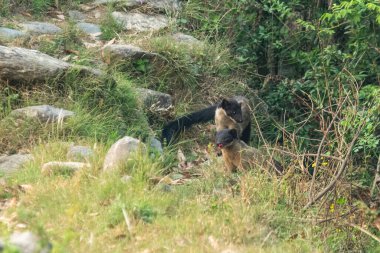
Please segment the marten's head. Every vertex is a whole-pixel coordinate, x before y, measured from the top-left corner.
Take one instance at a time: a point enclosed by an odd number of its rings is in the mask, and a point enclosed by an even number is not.
[[[241,103],[234,99],[223,99],[219,107],[221,107],[226,113],[229,117],[238,123],[242,123],[243,122],[243,118],[241,106]]]
[[[224,129],[216,132],[216,145],[220,148],[224,148],[230,146],[234,141],[238,139],[238,134],[236,129]]]

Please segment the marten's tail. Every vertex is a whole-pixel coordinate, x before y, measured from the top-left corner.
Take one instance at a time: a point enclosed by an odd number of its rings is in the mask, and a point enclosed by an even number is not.
[[[170,122],[163,127],[162,134],[162,138],[166,141],[167,145],[168,145],[175,140],[174,139],[178,137],[178,134],[187,128],[191,127],[193,124],[204,123],[213,120],[215,116],[215,112],[217,107],[217,105],[213,105],[213,106],[208,107],[199,111],[186,115]]]

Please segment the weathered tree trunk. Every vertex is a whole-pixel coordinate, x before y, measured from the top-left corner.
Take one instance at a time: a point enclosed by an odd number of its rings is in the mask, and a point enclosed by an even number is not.
[[[54,78],[66,72],[71,67],[79,69],[81,74],[87,74],[97,76],[102,75],[102,72],[98,70],[83,66],[76,66],[35,50],[26,49],[24,48],[0,46],[0,79],[5,80],[23,82],[30,82],[44,80],[50,78]]]

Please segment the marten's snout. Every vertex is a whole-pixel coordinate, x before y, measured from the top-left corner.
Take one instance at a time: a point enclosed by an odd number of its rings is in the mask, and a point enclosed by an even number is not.
[[[223,148],[224,145],[221,143],[217,143],[218,148]]]

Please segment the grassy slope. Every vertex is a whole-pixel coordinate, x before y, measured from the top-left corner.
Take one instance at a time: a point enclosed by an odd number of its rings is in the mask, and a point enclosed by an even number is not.
[[[30,151],[36,159],[19,173],[7,179],[6,186],[0,189],[0,199],[11,206],[0,215],[6,217],[7,222],[0,223],[1,235],[10,234],[20,223],[53,243],[53,252],[222,252],[227,249],[243,252],[309,252],[340,251],[347,248],[350,243],[368,242],[368,238],[345,227],[335,227],[333,223],[316,226],[314,220],[305,218],[314,213],[301,214],[300,204],[306,201],[305,189],[296,176],[281,180],[258,170],[235,175],[228,175],[223,172],[221,160],[214,157],[205,164],[196,168],[200,175],[182,185],[154,184],[149,178],[160,177],[177,165],[174,155],[177,150],[166,150],[163,156],[154,158],[140,155],[113,174],[101,173],[102,162],[107,149],[120,135],[129,134],[137,137],[148,135],[147,117],[135,111],[136,103],[133,87],[142,86],[172,93],[177,101],[176,113],[180,114],[215,100],[219,94],[233,94],[237,92],[246,92],[244,85],[235,85],[245,79],[235,66],[234,60],[223,43],[192,48],[176,45],[165,37],[142,41],[133,36],[123,36],[124,41],[133,42],[164,56],[165,61],[152,63],[140,62],[110,68],[110,74],[117,82],[116,88],[105,81],[82,79],[70,74],[60,83],[49,83],[41,85],[41,89],[31,89],[23,87],[7,87],[0,90],[2,101],[6,101],[2,116],[6,115],[10,110],[30,104],[50,103],[76,111],[77,116],[63,125],[32,125],[16,128],[11,123],[3,122],[0,129],[1,149],[14,151],[20,149]],[[67,48],[78,51],[78,55],[72,55],[72,62],[90,65],[96,64],[100,60],[97,52],[85,48],[78,38],[84,36],[68,25],[65,33],[57,38],[44,37],[38,43],[32,40],[29,45],[52,55],[61,56]],[[90,168],[71,175],[42,175],[40,169],[43,163],[55,160],[65,161],[67,149],[71,142],[88,145],[94,148],[96,154]],[[163,118],[148,115],[153,124],[153,130],[158,132]],[[122,209],[128,214],[133,228],[129,233]],[[105,20],[107,32],[118,29],[113,22]],[[124,183],[119,179],[125,174],[133,176],[129,183]],[[201,132],[204,144],[209,142],[211,134]],[[191,150],[192,142],[179,145],[186,150]],[[22,190],[19,185],[30,185]],[[201,135],[198,131],[189,137]],[[13,137],[19,132],[15,143]],[[19,40],[15,45],[24,45]],[[186,156],[194,156],[189,151]],[[208,148],[201,145],[201,150]]]
[[[225,175],[221,168],[221,162],[214,159],[209,166],[201,166],[202,176],[179,186],[154,185],[149,182],[149,178],[159,174],[164,165],[157,159],[139,156],[135,162],[131,162],[116,173],[100,173],[101,161],[106,149],[102,144],[97,147],[93,167],[71,176],[65,175],[41,175],[40,167],[44,162],[63,159],[68,145],[60,142],[51,142],[34,148],[32,153],[38,158],[10,180],[9,185],[32,185],[31,189],[19,194],[19,205],[8,210],[9,214],[17,213],[17,223],[24,223],[33,230],[45,232],[53,244],[56,252],[141,252],[145,249],[149,249],[153,252],[213,252],[229,248],[238,249],[242,252],[311,252],[317,245],[313,241],[312,230],[298,219],[285,202],[284,184],[280,184],[278,180],[256,171],[233,176]],[[127,211],[132,223],[132,234],[129,233],[122,213],[122,207]],[[124,184],[120,179],[124,173],[132,176],[132,180]],[[288,240],[292,234],[305,234],[303,238]]]

